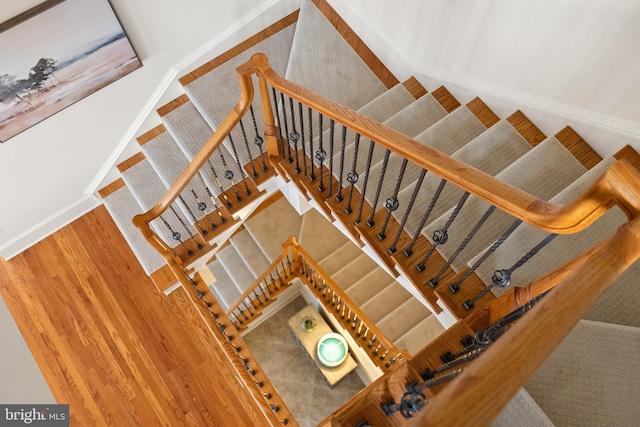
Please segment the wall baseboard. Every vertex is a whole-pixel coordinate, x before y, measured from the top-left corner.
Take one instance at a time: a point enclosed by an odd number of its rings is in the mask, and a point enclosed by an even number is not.
[[[95,195],[86,195],[50,216],[39,222],[0,247],[0,256],[8,260],[19,254],[83,215],[99,206],[101,202]]]

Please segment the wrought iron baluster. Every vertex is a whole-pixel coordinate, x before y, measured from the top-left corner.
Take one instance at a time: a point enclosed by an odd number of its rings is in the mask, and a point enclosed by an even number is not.
[[[218,215],[221,224],[225,224],[227,220],[224,216],[213,194],[209,188],[202,175],[199,171],[198,176],[205,189],[206,192],[209,198],[212,202],[214,207],[214,209]]]
[[[178,197],[182,204],[184,206],[188,213],[191,217],[193,222],[198,228],[203,236],[205,236],[209,233],[202,226],[199,221],[195,216],[193,212],[189,206],[184,199],[182,195],[178,196]],[[210,219],[207,214],[207,218],[208,218],[210,222],[212,220]]]
[[[338,193],[335,199],[336,201],[341,202],[343,199],[342,193],[343,185],[343,180],[344,164],[346,148],[346,137],[347,129],[343,124],[342,129],[341,141],[340,158],[339,180],[338,189]]]
[[[238,202],[242,201],[242,199],[238,191],[236,184],[234,180],[234,173],[228,166],[226,162],[225,158],[223,154],[219,149],[219,155],[225,170],[224,174],[225,178],[229,180],[232,186],[232,188],[236,197],[236,201]]]
[[[357,160],[359,148],[360,139],[361,135],[357,132],[354,144],[354,152],[352,164],[352,169],[347,175],[347,181],[350,185],[350,189],[349,194],[347,206],[345,209],[346,214],[352,214],[352,202],[354,187],[358,180],[359,176],[356,170]]]
[[[327,198],[331,197],[333,190],[333,168],[334,146],[334,139],[335,121],[332,119],[330,119],[330,128],[329,133],[330,131],[329,148],[329,162],[328,187]]]
[[[310,152],[309,150],[310,160],[311,172],[309,176],[309,180],[312,181],[316,179],[314,171],[315,164],[313,160],[314,153],[313,122],[313,114],[311,107],[308,107],[308,120],[309,134]]]
[[[209,222],[212,230],[215,230],[217,227],[210,217],[208,211],[207,213],[207,208],[206,204],[202,202],[199,198],[190,182],[189,184],[189,188],[192,195],[196,201],[198,210],[202,212]],[[193,214],[181,195],[180,199],[191,214],[193,218]],[[203,235],[207,235],[207,231],[202,228],[198,222],[196,222],[201,230]]]
[[[461,284],[476,271],[479,266],[496,250],[501,246],[504,242],[515,230],[518,227],[522,224],[522,220],[516,220],[500,237],[496,242],[494,242],[488,250],[483,253],[483,254],[470,269],[465,272],[465,274],[454,283],[448,287],[451,293],[455,293],[459,291]]]
[[[247,182],[247,178],[243,168],[241,164],[237,150],[231,135],[229,132],[228,139],[229,139],[236,164],[240,173],[241,179],[244,185],[245,189],[245,194],[249,197],[252,193]]]
[[[226,194],[221,181],[218,176],[217,173],[214,168],[209,159],[207,162],[216,182],[218,186],[226,207],[229,208],[232,206]]]
[[[412,249],[415,244],[431,213],[434,208],[437,201],[447,181],[442,179],[432,198],[428,207],[423,216],[419,225],[416,230],[411,242],[403,251],[403,252],[407,257],[412,255]]]
[[[495,211],[496,207],[492,205],[489,208],[474,227],[465,238],[456,250],[437,274],[432,278],[428,282],[431,287],[434,288],[438,285],[438,282],[441,277],[447,270],[451,264],[464,249],[475,235],[488,219],[493,212]]]
[[[171,234],[173,239],[174,240],[178,241],[181,246],[186,250],[189,256],[193,255],[194,252],[188,247],[182,239],[182,235],[178,232],[173,230],[170,224],[166,221],[162,215],[159,216],[159,217]]]
[[[280,143],[283,159],[285,155],[285,138],[283,138],[282,134],[282,130],[280,120],[280,115],[278,105],[277,94],[275,88],[272,87],[272,92],[274,104],[275,109],[276,109],[275,119],[276,121],[276,125],[278,129],[280,139]]]
[[[195,236],[191,232],[187,226],[185,222],[172,205],[170,205],[170,209],[175,216],[178,220],[183,228],[194,242],[199,250],[203,248],[203,245],[199,242],[197,240]]]
[[[511,285],[511,277],[514,271],[524,264],[555,238],[558,234],[549,234],[540,242],[526,254],[521,258],[510,268],[506,270],[496,270],[492,278],[492,282],[474,297],[464,302],[463,306],[467,311],[474,307],[474,304],[487,294],[492,289],[495,287],[505,288]]]
[[[435,231],[433,235],[433,240],[434,242],[426,256],[423,259],[416,267],[419,272],[424,271],[426,264],[433,253],[435,249],[438,245],[445,244],[448,240],[448,236],[447,232],[449,227],[453,222],[456,218],[470,194],[471,193],[465,192],[459,201],[454,210],[448,219],[443,228]]]
[[[376,212],[379,199],[382,189],[383,182],[386,175],[386,170],[388,166],[388,163],[391,152],[389,149],[386,149],[383,159],[383,161],[376,191],[372,205],[371,213],[369,218],[366,222],[367,226],[372,227],[375,225],[374,217]]]
[[[397,251],[397,244],[403,231],[416,199],[420,188],[428,170],[422,169],[406,209],[393,242],[391,246],[388,250],[388,253],[392,255]]]
[[[254,138],[254,145],[258,146],[261,159],[262,167],[263,172],[267,172],[269,169],[266,162],[265,158],[265,154],[263,148],[264,140],[259,134],[255,115],[252,104],[249,108],[255,135]]]
[[[296,165],[294,169],[295,173],[300,173],[301,169],[300,170],[299,160],[298,143],[300,136],[296,128],[295,113],[292,97],[288,97],[290,106],[291,114],[291,122],[292,130],[289,136],[289,141],[293,142],[294,146],[295,160]]]
[[[249,146],[249,142],[247,137],[242,119],[240,117],[239,124],[244,143],[250,163],[252,171],[252,174],[253,178],[257,178],[258,174],[255,165],[254,159]]]
[[[326,157],[326,152],[323,147],[323,114],[318,113],[319,117],[319,128],[318,132],[319,138],[319,147],[316,153],[316,158],[319,162],[320,180],[318,188],[319,191],[322,192],[325,190],[324,183],[324,171],[323,167],[324,165],[324,161]]]
[[[358,213],[356,218],[354,222],[355,224],[359,224],[361,222],[363,209],[364,207],[365,198],[371,165],[373,154],[375,144],[373,140],[370,140],[370,143],[367,158],[365,169],[364,180],[361,193],[361,199],[359,205]]]
[[[307,174],[308,176],[307,165],[306,146],[305,139],[304,120],[302,103],[298,102],[298,110],[300,125],[300,133],[302,152],[303,170],[303,174],[306,178]]]
[[[399,208],[399,202],[397,196],[399,192],[408,161],[407,159],[403,159],[400,171],[397,179],[395,188],[392,196],[385,201],[385,207],[388,211],[383,224],[382,228],[380,232],[377,236],[380,241],[386,239],[386,229],[390,220],[392,213]]]
[[[282,107],[283,121],[285,130],[284,134],[286,135],[287,139],[286,143],[287,151],[287,159],[289,163],[293,163],[293,159],[291,153],[291,147],[290,142],[288,139],[289,135],[287,115],[286,110],[286,106],[284,98],[284,94],[280,93],[280,99]]]

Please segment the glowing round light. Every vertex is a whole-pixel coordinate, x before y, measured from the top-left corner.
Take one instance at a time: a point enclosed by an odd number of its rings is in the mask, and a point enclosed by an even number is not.
[[[348,347],[346,342],[340,334],[334,333],[327,333],[319,341],[317,347],[317,357],[321,364],[326,367],[335,367],[343,363],[347,356],[348,352]]]

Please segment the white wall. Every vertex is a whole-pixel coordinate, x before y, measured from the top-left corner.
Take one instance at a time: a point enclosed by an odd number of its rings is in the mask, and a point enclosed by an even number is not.
[[[462,102],[478,95],[503,117],[520,108],[548,135],[556,134],[565,124],[570,124],[602,155],[609,155],[629,142],[640,152],[640,86],[637,79],[640,74],[640,3],[634,0],[565,0],[561,2],[550,0],[413,0],[372,2],[365,0],[328,0],[332,5],[399,76],[408,77],[411,72],[431,91],[444,83]]]
[[[92,194],[102,184],[106,166],[111,165],[128,142],[153,127],[140,127],[141,122],[153,124],[153,118],[145,120],[142,111],[154,111],[156,104],[148,101],[158,95],[156,91],[169,71],[182,71],[176,65],[183,65],[193,51],[206,47],[213,57],[281,18],[297,8],[298,0],[180,0],[111,0],[112,5],[143,64],[142,68],[77,103],[0,145],[0,256],[9,258],[97,205],[100,201]],[[24,0],[6,0],[8,10]],[[164,98],[156,97],[162,102],[169,101],[170,91]]]

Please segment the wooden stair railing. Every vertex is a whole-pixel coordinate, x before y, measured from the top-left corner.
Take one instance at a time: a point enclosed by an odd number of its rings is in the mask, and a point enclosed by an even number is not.
[[[271,382],[247,347],[234,324],[226,315],[216,300],[211,294],[207,286],[201,286],[178,266],[179,272],[177,276],[191,301],[209,330],[215,344],[223,349],[226,358],[226,362],[232,365],[237,373],[237,377],[241,387],[229,387],[233,392],[235,398],[244,402],[247,407],[255,407],[262,415],[261,419],[255,421],[261,423],[266,422],[271,426],[290,425],[294,426],[298,425],[293,415]]]
[[[137,216],[134,221],[146,238],[167,260],[177,276],[181,273],[181,260],[172,257],[171,252],[151,230],[147,224],[168,208],[246,111],[253,96],[250,75],[256,73],[259,82],[265,125],[265,139],[270,161],[275,165],[283,158],[285,144],[276,125],[272,109],[265,107],[271,104],[268,85],[353,131],[498,208],[510,215],[546,232],[561,234],[575,233],[586,228],[616,204],[631,219],[615,235],[557,271],[534,283],[531,288],[532,295],[558,284],[538,307],[534,308],[528,317],[508,333],[430,403],[415,421],[416,425],[488,424],[558,344],[606,287],[640,256],[640,226],[637,218],[640,211],[640,173],[627,161],[618,161],[572,202],[564,205],[547,202],[499,180],[336,103],[321,97],[278,76],[270,67],[264,54],[256,54],[245,64],[237,69],[241,87],[240,101],[181,176],[157,205],[147,213]],[[504,362],[503,354],[516,355]],[[474,413],[473,422],[464,413]],[[565,279],[559,281],[553,278],[554,274]]]
[[[250,322],[259,316],[265,308],[274,302],[278,294],[284,291],[294,278],[298,278],[314,294],[317,299],[359,346],[382,372],[390,372],[397,361],[407,359],[410,355],[404,350],[398,349],[375,325],[298,243],[294,236],[282,243],[283,253],[245,292],[226,312],[227,315],[233,314],[237,322],[236,326],[242,329],[247,328]],[[246,304],[247,298],[251,299],[250,305]]]

